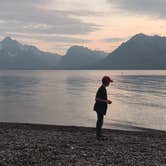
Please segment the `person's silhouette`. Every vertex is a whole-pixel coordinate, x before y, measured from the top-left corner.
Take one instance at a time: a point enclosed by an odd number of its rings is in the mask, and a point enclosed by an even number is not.
[[[96,138],[99,140],[101,137],[101,131],[103,123],[104,117],[106,115],[107,109],[107,105],[112,103],[112,101],[107,99],[107,92],[106,87],[108,87],[113,81],[110,77],[106,76],[105,75],[102,79],[102,84],[97,91],[95,99],[94,110],[95,110],[97,114],[96,131]]]

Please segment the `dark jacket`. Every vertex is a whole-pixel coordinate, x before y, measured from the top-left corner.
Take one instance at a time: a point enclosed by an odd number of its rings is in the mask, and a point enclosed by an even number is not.
[[[94,105],[94,110],[97,112],[104,113],[102,114],[106,115],[107,109],[107,103],[105,102],[96,101]],[[97,89],[96,98],[107,100],[107,92],[105,86],[101,85],[103,86],[100,86],[98,90]]]

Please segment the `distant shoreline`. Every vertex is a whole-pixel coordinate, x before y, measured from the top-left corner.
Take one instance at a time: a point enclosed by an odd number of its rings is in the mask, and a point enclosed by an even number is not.
[[[164,165],[165,163],[166,146],[165,142],[166,138],[166,132],[162,131],[152,130],[148,129],[140,131],[126,131],[106,129],[103,130],[103,134],[105,135],[105,141],[97,141],[95,137],[95,128],[68,126],[45,125],[39,124],[8,123],[0,122],[0,164],[9,165],[69,165],[78,165],[82,166],[87,165],[87,166],[96,165],[134,165],[154,165]]]

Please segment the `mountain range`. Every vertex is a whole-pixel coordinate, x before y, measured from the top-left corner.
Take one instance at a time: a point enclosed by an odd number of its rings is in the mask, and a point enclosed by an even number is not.
[[[79,46],[71,46],[73,47],[69,48],[65,56],[63,56],[58,65],[58,68],[67,69],[84,69],[90,66],[92,66],[98,62],[99,62],[103,59],[107,57],[108,53],[107,53],[100,51],[93,51],[85,47]]]
[[[111,53],[103,60],[94,66],[94,68],[101,69],[166,69],[166,37],[161,37],[156,35],[154,36],[149,36],[142,34],[138,34],[134,36],[131,39],[126,42],[121,44],[116,50]]]
[[[47,52],[44,52],[33,46],[25,45],[22,44],[17,41],[10,38],[11,37],[7,37],[1,41],[0,44],[0,69],[77,69],[81,67],[84,68],[87,66],[95,63],[102,59],[104,59],[108,54],[104,52],[100,51],[93,51],[85,47],[77,46],[73,46],[69,48],[65,56],[60,55]]]
[[[7,37],[0,42],[0,69],[166,69],[166,37],[157,36],[157,35],[153,36],[149,36],[144,34],[137,34],[127,41],[123,43],[116,49],[110,54],[100,51],[91,50],[86,47],[78,46],[73,46],[68,49],[66,54],[63,56],[53,53],[45,52],[40,50],[34,46],[24,45],[15,40],[14,40],[9,37]]]
[[[21,44],[15,40],[13,40],[9,37],[6,37],[5,39],[0,42],[0,69],[29,69],[48,68],[53,67],[60,61],[60,57],[59,55],[41,51],[37,48],[33,46],[30,46]]]

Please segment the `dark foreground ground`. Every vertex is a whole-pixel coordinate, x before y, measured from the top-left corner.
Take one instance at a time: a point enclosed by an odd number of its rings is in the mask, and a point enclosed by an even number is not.
[[[8,166],[12,165],[21,166],[62,166],[72,166],[70,165],[79,166],[108,166],[106,165],[115,166],[133,166],[140,166],[144,165],[151,166],[166,166],[166,132],[155,131],[151,130],[144,130],[140,132],[134,132],[110,130],[104,130],[104,134],[108,140],[102,141],[97,141],[95,138],[95,129],[90,128],[76,127],[51,126],[43,125],[34,125],[16,124],[0,123],[0,166]]]

